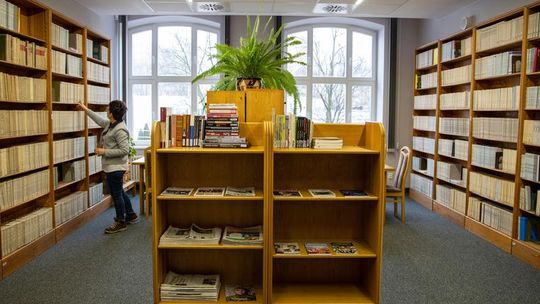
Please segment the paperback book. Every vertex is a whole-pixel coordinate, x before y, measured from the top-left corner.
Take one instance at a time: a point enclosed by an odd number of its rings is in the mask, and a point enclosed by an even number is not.
[[[299,244],[295,242],[293,243],[287,243],[275,242],[274,245],[275,253],[278,254],[300,254],[300,249]]]
[[[223,187],[199,187],[194,195],[195,196],[223,196],[225,191],[225,188]]]
[[[308,254],[311,255],[330,255],[331,253],[330,249],[327,243],[305,243],[305,247]]]
[[[171,187],[167,187],[161,194],[161,195],[178,196],[190,196],[193,190],[193,188],[189,188]]]
[[[336,196],[334,192],[328,189],[308,189],[309,193],[314,197],[334,197]]]
[[[362,190],[340,190],[343,196],[348,197],[355,197],[368,196],[368,193]]]
[[[331,245],[334,252],[334,253],[339,254],[356,254],[357,250],[353,243],[349,242],[332,242]]]
[[[274,190],[273,193],[274,196],[283,197],[302,197],[302,194],[297,190]]]
[[[255,188],[253,187],[227,187],[225,195],[230,196],[246,196],[250,197],[255,196]]]
[[[256,301],[256,293],[254,288],[250,286],[243,286],[240,285],[236,286],[225,286],[226,301]]]

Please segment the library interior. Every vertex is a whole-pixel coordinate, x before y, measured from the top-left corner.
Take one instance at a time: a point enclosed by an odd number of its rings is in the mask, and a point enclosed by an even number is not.
[[[540,1],[534,0],[75,0],[0,0],[0,303],[220,303],[239,302],[265,304],[428,303],[540,303],[540,259]]]

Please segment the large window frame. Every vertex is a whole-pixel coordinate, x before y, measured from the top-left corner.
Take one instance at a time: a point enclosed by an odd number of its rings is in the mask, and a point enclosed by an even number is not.
[[[306,112],[306,116],[313,118],[313,86],[316,84],[344,84],[346,88],[345,95],[345,123],[350,123],[352,120],[352,105],[353,101],[352,90],[352,86],[367,86],[371,88],[371,96],[370,121],[375,121],[379,120],[377,109],[378,103],[377,95],[378,67],[378,33],[374,30],[360,26],[336,22],[324,23],[313,22],[307,24],[287,27],[283,32],[283,36],[286,37],[295,33],[307,31],[307,76],[295,76],[296,81],[298,86],[306,86]],[[313,75],[313,32],[315,28],[338,28],[346,30],[346,39],[347,43],[346,54],[346,68],[345,77],[322,77]],[[352,70],[353,32],[355,32],[370,36],[372,39],[372,44],[371,77],[352,77]],[[287,101],[292,103],[292,98],[288,96]],[[286,111],[291,106],[286,106]]]
[[[221,24],[213,22],[205,22],[207,20],[190,17],[184,17],[184,19],[177,22],[149,22],[145,24],[129,27],[128,32],[128,50],[127,70],[128,78],[127,89],[127,99],[129,108],[133,108],[133,86],[142,84],[151,85],[152,116],[151,121],[159,120],[159,104],[158,87],[159,83],[189,83],[191,91],[191,113],[201,113],[202,109],[201,105],[201,97],[198,93],[198,85],[213,85],[220,79],[217,77],[204,79],[192,85],[191,80],[198,74],[197,57],[197,31],[200,30],[213,33],[217,35],[217,43],[221,43],[223,39],[221,31]],[[191,30],[191,75],[187,76],[158,76],[158,33],[160,27],[171,27],[169,26],[189,27]],[[152,54],[151,75],[147,76],[133,76],[132,58],[133,42],[132,35],[150,30],[152,34]],[[128,111],[128,124],[131,134],[135,134],[139,130],[134,130],[134,111]],[[135,140],[135,146],[146,146],[150,144],[150,140]]]

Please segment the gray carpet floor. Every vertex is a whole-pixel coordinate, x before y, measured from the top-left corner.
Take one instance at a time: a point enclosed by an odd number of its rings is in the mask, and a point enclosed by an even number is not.
[[[382,303],[540,303],[540,272],[434,213],[409,200],[407,207],[407,223],[403,224],[392,216],[388,205],[384,235],[382,287]],[[138,224],[129,226],[128,231],[114,235],[103,235],[103,229],[111,222],[114,212],[110,209],[10,276],[0,282],[0,303],[152,303],[151,222],[144,219]],[[137,206],[139,201],[135,198],[132,203]]]

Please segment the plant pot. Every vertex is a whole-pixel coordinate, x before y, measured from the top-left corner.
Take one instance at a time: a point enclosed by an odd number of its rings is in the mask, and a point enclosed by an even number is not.
[[[236,86],[236,90],[239,91],[244,91],[247,89],[260,89],[262,86],[261,78],[237,78]]]

